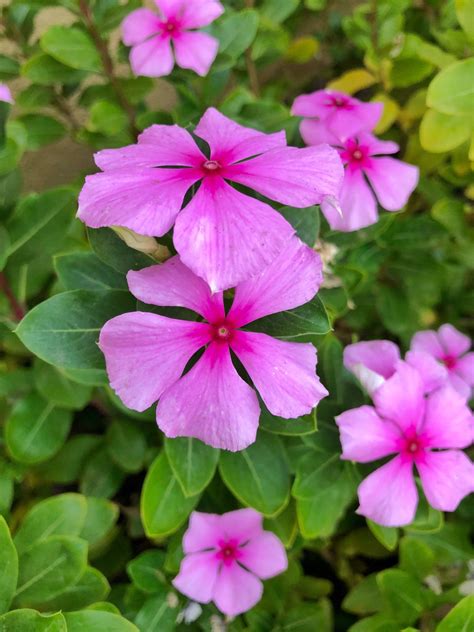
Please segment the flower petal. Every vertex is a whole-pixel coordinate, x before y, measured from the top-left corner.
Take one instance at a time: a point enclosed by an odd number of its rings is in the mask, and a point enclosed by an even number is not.
[[[471,348],[471,341],[469,337],[463,334],[450,324],[443,324],[438,331],[438,338],[447,355],[454,357],[459,357],[466,353]]]
[[[446,383],[448,379],[448,373],[445,367],[429,354],[421,351],[408,351],[405,357],[405,361],[411,366],[415,368],[419,373],[422,379],[424,386],[424,391],[427,393],[432,391],[440,387]]]
[[[449,450],[442,452],[427,452],[423,461],[417,462],[417,468],[419,472],[424,492],[430,505],[442,511],[454,511],[464,497],[474,491],[474,466],[468,457],[461,450]]]
[[[183,537],[182,546],[185,554],[199,552],[208,549],[217,548],[219,540],[222,538],[221,515],[193,511],[190,516],[188,528]]]
[[[146,303],[160,306],[183,307],[193,310],[208,320],[212,321],[224,318],[225,314],[222,293],[211,294],[209,287],[205,282],[182,263],[177,255],[160,265],[156,265],[137,271],[128,271],[127,279],[130,290],[134,296]]]
[[[178,166],[199,167],[206,158],[201,152],[190,134],[184,129],[176,125],[161,125],[155,124],[144,130],[138,137],[138,144],[129,145],[121,148],[101,150],[94,155],[95,163],[104,171],[112,169],[122,169],[126,167],[163,167]],[[188,172],[183,170],[183,177],[187,177]]]
[[[189,554],[182,560],[179,573],[172,582],[174,587],[189,598],[202,603],[208,603],[212,600],[215,587],[218,582],[219,565],[219,561],[216,557],[214,552],[201,552]]]
[[[419,168],[409,164],[393,158],[380,158],[371,158],[369,166],[364,166],[364,170],[369,180],[382,207],[387,210],[392,211],[396,211],[402,209],[406,204],[410,196],[418,184],[419,174]]]
[[[346,368],[351,372],[355,365],[361,364],[376,373],[387,379],[392,376],[395,371],[397,363],[400,359],[400,352],[398,346],[393,342],[386,340],[373,340],[369,341],[360,342],[349,345],[344,349],[343,361]]]
[[[381,140],[372,134],[365,132],[357,135],[357,138],[360,145],[365,145],[369,151],[369,155],[390,154],[397,153],[400,149],[398,144],[392,141]]]
[[[474,353],[468,353],[459,359],[454,370],[455,373],[470,386],[474,386]]]
[[[455,370],[448,371],[448,384],[466,400],[470,399],[472,390],[470,385],[466,383],[464,379],[457,374]]]
[[[382,384],[373,394],[373,399],[378,414],[384,419],[395,422],[403,431],[409,429],[417,429],[424,416],[425,409],[424,392],[424,386],[420,375],[416,370],[404,362],[399,361],[396,373]]]
[[[263,586],[260,580],[253,574],[245,570],[236,563],[228,566],[222,565],[215,587],[213,600],[217,608],[223,613],[230,617],[234,617],[249,610],[259,602],[263,593]]]
[[[223,539],[235,539],[240,544],[247,542],[250,538],[258,537],[263,531],[262,523],[263,519],[263,515],[251,508],[243,508],[226,513],[220,516],[220,523],[221,533],[226,537]]]
[[[122,32],[122,40],[126,46],[132,46],[143,42],[160,31],[160,21],[157,15],[147,8],[141,8],[131,12],[126,17],[121,24]]]
[[[311,343],[295,343],[278,340],[266,334],[238,331],[231,342],[231,347],[244,366],[270,412],[275,415],[285,418],[295,418],[310,413],[320,400],[328,395],[327,391],[322,385],[316,373],[316,350]]]
[[[464,398],[450,387],[446,386],[433,392],[427,399],[425,416],[425,420],[421,430],[427,445],[434,448],[464,448],[469,446],[472,440],[473,416]]]
[[[213,107],[207,109],[195,129],[195,134],[207,142],[211,150],[211,159],[219,161],[225,165],[254,156],[275,148],[286,146],[286,137],[283,131],[271,134],[267,134],[254,129],[242,126],[222,114]]]
[[[173,69],[174,61],[169,38],[159,35],[146,40],[143,42],[134,46],[131,50],[130,55],[130,63],[133,73],[138,76],[142,76],[157,77],[169,75]]]
[[[180,67],[190,69],[197,73],[199,76],[206,76],[217,54],[219,46],[219,41],[206,33],[194,32],[183,32],[173,38],[173,44],[176,58],[176,62]]]
[[[401,434],[398,428],[390,422],[381,419],[374,408],[370,406],[363,406],[343,412],[334,419],[340,431],[340,439],[343,450],[341,458],[363,463],[370,462],[397,452]]]
[[[287,245],[277,257],[258,275],[239,284],[235,290],[234,301],[227,317],[239,327],[265,316],[297,307],[306,303],[313,298],[322,282],[322,264],[320,256],[294,236],[288,241]]]
[[[181,26],[187,29],[192,29],[207,26],[224,13],[224,8],[218,0],[184,0],[183,4],[184,4],[183,10],[180,15],[180,20]]]
[[[112,389],[117,393],[126,406],[135,410],[142,411],[146,409],[159,398],[163,391],[179,379],[188,361],[197,350],[209,341],[209,328],[206,324],[166,318],[155,314],[142,312],[133,312],[118,316],[108,321],[100,331],[99,346],[105,356],[107,371]]]
[[[327,145],[319,145],[305,148],[286,147],[269,151],[252,159],[233,165],[226,170],[226,178],[252,188],[272,200],[298,208],[302,208],[321,203],[327,196],[338,197],[344,172],[338,152]]]
[[[180,209],[187,190],[196,180],[188,170],[129,168],[121,170],[114,170],[88,176],[79,197],[79,209],[77,215],[86,225],[95,228],[107,226],[124,226],[142,235],[161,236],[171,228]]]
[[[367,183],[361,170],[348,167],[345,171],[344,177],[339,195],[339,202],[342,214],[327,200],[323,201],[321,205],[321,209],[329,224],[331,229],[346,232],[354,231],[376,223],[378,219],[377,204],[374,196]]]
[[[294,232],[290,224],[276,211],[269,206],[255,199],[238,192],[221,179],[208,178],[204,180],[196,195],[178,217],[174,228],[174,243],[183,263],[206,281],[214,292],[232,287],[256,274],[272,262],[283,249]]]
[[[334,146],[339,146],[342,142],[339,137],[329,130],[325,123],[319,120],[309,119],[303,119],[300,124],[300,134],[304,141],[308,145],[318,145],[323,143]]]
[[[285,549],[279,538],[275,534],[265,531],[256,537],[249,540],[247,544],[239,550],[243,556],[238,561],[247,569],[256,575],[261,579],[268,579],[284,572],[288,566],[288,561]]]
[[[235,451],[242,450],[255,441],[260,411],[256,393],[240,378],[232,364],[228,347],[214,342],[206,350],[204,354],[189,372],[165,392],[160,399],[157,409],[157,424],[167,437],[185,436],[194,437],[214,447]]]
[[[360,506],[356,512],[383,526],[392,527],[407,525],[411,523],[415,516],[418,499],[418,495],[412,470],[412,462],[396,457],[370,474],[359,486],[358,491]]]
[[[445,356],[445,352],[439,340],[437,332],[430,330],[416,332],[411,341],[411,350],[425,352],[440,360]]]

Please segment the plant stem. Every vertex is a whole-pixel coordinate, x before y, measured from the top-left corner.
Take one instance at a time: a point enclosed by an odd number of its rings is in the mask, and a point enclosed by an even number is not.
[[[10,305],[12,313],[18,322],[22,320],[26,313],[26,309],[18,300],[14,294],[8,281],[4,273],[0,271],[0,289],[6,297]]]
[[[256,66],[254,61],[252,58],[252,45],[245,52],[245,60],[247,72],[251,89],[257,98],[260,96],[260,86],[258,74]],[[245,0],[245,7],[250,9],[254,9],[254,0]]]
[[[134,137],[138,135],[139,131],[135,124],[135,112],[133,107],[129,102],[115,74],[113,62],[108,49],[107,44],[102,38],[94,22],[91,10],[87,0],[79,0],[79,7],[86,27],[100,55],[104,71],[109,80],[118,100],[128,117],[130,130]]]

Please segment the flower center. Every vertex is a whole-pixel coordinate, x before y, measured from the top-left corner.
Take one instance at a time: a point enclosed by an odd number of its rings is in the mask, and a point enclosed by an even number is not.
[[[442,360],[443,363],[449,371],[455,368],[457,364],[457,360],[458,359],[453,356],[445,356]]]
[[[352,156],[353,159],[359,161],[363,158],[363,154],[360,149],[355,149],[357,150],[353,151]]]
[[[346,98],[342,96],[334,96],[329,99],[327,105],[330,107],[342,108],[346,108],[349,109],[349,100]]]
[[[162,28],[164,32],[171,35],[172,34],[176,33],[177,29],[178,28],[176,23],[171,21],[162,24]]]
[[[237,560],[242,556],[242,552],[239,550],[238,543],[237,539],[231,539],[227,541],[219,540],[219,549],[216,555],[217,559],[223,562],[225,566],[230,566],[233,562]]]
[[[233,336],[234,330],[233,326],[226,322],[222,322],[213,325],[213,339],[218,342],[230,342]]]
[[[203,164],[202,166],[205,171],[210,172],[210,173],[219,171],[221,168],[221,166],[219,162],[215,160],[206,160]]]
[[[404,443],[403,448],[403,452],[410,457],[415,459],[421,456],[424,451],[424,442],[420,437],[415,434],[411,434],[410,436],[406,437]]]

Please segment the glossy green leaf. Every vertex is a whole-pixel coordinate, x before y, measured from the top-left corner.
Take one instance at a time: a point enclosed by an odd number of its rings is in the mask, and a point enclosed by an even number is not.
[[[297,236],[311,248],[315,245],[319,232],[320,222],[319,211],[317,206],[303,209],[290,207],[286,206],[278,210],[292,226],[296,231]]]
[[[28,79],[36,84],[49,86],[58,83],[73,84],[82,80],[87,74],[81,70],[74,70],[55,59],[49,55],[43,53],[39,53],[29,58],[21,67],[21,74]]]
[[[53,456],[61,447],[68,436],[72,421],[71,412],[66,410],[55,407],[54,403],[46,401],[34,392],[17,402],[7,420],[5,428],[5,439],[8,450],[14,459],[24,463],[33,464],[42,462]]]
[[[301,436],[311,434],[317,430],[317,409],[315,408],[310,414],[294,419],[285,419],[272,415],[265,406],[261,402],[261,414],[259,424],[261,429],[274,434],[286,436]]]
[[[120,290],[76,290],[56,295],[38,305],[27,314],[16,330],[17,335],[26,347],[43,360],[59,367],[77,369],[102,368],[104,363],[102,355],[97,345],[100,329],[106,321],[121,313],[133,311],[135,303],[130,294]]]
[[[377,581],[377,575],[374,573],[363,578],[358,584],[354,586],[346,596],[342,604],[343,609],[349,612],[363,616],[369,614],[380,611],[383,607],[381,602],[382,596]]]
[[[226,485],[242,504],[252,507],[266,516],[271,517],[279,513],[288,504],[290,489],[290,476],[282,444],[277,436],[266,433],[258,434],[257,441],[244,450],[237,452],[222,452],[219,464],[220,473]]]
[[[213,477],[216,469],[219,458],[219,450],[211,447],[194,438],[188,437],[178,437],[180,438],[170,439],[166,438],[164,443],[167,459],[186,497],[194,496],[204,490]]]
[[[16,590],[18,575],[18,556],[10,534],[9,528],[4,518],[0,515],[0,614],[7,612]]]
[[[35,386],[40,395],[51,402],[56,406],[63,408],[74,410],[80,410],[84,408],[90,399],[92,392],[92,388],[84,385],[78,384],[68,379],[62,370],[44,362],[37,360],[34,365],[33,377]]]
[[[104,575],[96,569],[92,567],[86,567],[85,571],[74,585],[70,586],[60,594],[42,605],[45,610],[54,611],[58,610],[69,611],[84,608],[99,601],[105,600],[110,591],[110,587],[109,583]]]
[[[474,85],[472,81],[472,77],[474,73],[474,57],[456,62],[443,69],[433,80],[429,86],[427,96],[427,105],[442,113],[454,115],[470,115],[474,109]]]
[[[62,613],[48,614],[43,614],[31,609],[16,609],[0,617],[0,629],[4,632],[67,632],[67,628],[65,619]]]
[[[229,12],[225,14],[213,28],[213,33],[220,43],[219,52],[228,56],[233,59],[239,58],[252,43],[257,32],[259,19],[258,12],[252,9],[246,9],[239,12]]]
[[[55,456],[51,459],[39,466],[38,470],[41,477],[48,481],[61,484],[70,484],[76,481],[79,477],[90,454],[97,449],[103,439],[98,435],[77,435],[70,438]]]
[[[63,137],[66,133],[66,127],[59,121],[52,117],[41,114],[28,114],[18,118],[25,127],[28,135],[27,146],[27,150],[34,151],[44,146],[57,141]]]
[[[87,34],[77,28],[73,27],[60,26],[54,25],[49,28],[41,37],[40,44],[43,51],[51,56],[58,61],[67,66],[75,69],[99,72],[102,70],[102,66],[99,54],[93,42]]]
[[[92,252],[75,252],[57,256],[55,259],[55,266],[60,280],[66,290],[74,290],[78,289],[91,290],[116,289],[127,289],[127,285],[125,275],[119,273],[109,266],[105,264]]]
[[[199,495],[186,498],[183,493],[182,489],[169,464],[165,453],[163,451],[154,461],[148,472],[142,489],[141,500],[141,515],[143,524],[148,537],[162,537],[176,531],[185,521],[199,499]]]
[[[149,593],[162,592],[166,584],[166,578],[162,569],[164,565],[165,557],[164,551],[158,550],[149,550],[142,553],[127,565],[127,573],[135,586],[144,592]]]
[[[422,581],[433,572],[435,564],[435,555],[431,548],[423,541],[406,535],[400,542],[400,568]]]
[[[125,477],[125,472],[118,466],[114,462],[110,457],[106,449],[102,448],[93,453],[86,463],[81,476],[80,485],[80,492],[88,496],[95,496],[99,498],[112,498],[120,488]]]
[[[405,625],[409,625],[416,622],[422,613],[427,604],[426,597],[424,592],[420,584],[413,576],[399,569],[387,569],[378,574],[377,579],[378,586],[387,605],[394,619]]]
[[[90,548],[98,547],[108,536],[117,522],[119,515],[119,509],[116,504],[106,499],[91,496],[87,498],[87,506],[85,518],[81,529],[78,535],[89,543]]]
[[[139,251],[129,248],[122,239],[119,238],[115,232],[108,228],[92,229],[88,228],[88,232],[89,242],[94,252],[100,260],[115,270],[125,275],[130,270],[138,270],[156,263],[153,259]]]
[[[148,632],[172,632],[175,630],[176,620],[178,613],[177,604],[172,606],[166,593],[149,597],[138,613],[135,619],[135,623],[140,630],[145,630]]]
[[[135,625],[123,617],[110,612],[89,610],[65,613],[65,617],[67,624],[67,632],[103,632],[141,632]]]
[[[322,335],[327,333],[332,329],[324,305],[317,294],[312,300],[298,308],[282,312],[263,318],[251,323],[248,327],[250,331],[263,332],[275,337],[285,340],[297,340],[301,338],[307,338],[316,335]]]
[[[423,148],[428,151],[436,153],[447,152],[457,147],[462,143],[466,142],[470,137],[473,124],[472,118],[468,115],[456,116],[439,112],[435,110],[428,110],[425,114],[421,122],[420,129],[420,141]]]
[[[469,632],[474,625],[474,595],[470,595],[465,597],[446,615],[436,628],[436,632]]]
[[[398,543],[399,535],[399,529],[392,527],[385,527],[378,524],[368,519],[366,521],[369,528],[372,533],[383,546],[390,551],[393,551],[396,547]]]
[[[147,446],[145,437],[139,426],[130,420],[122,419],[112,421],[108,428],[106,435],[106,441],[108,452],[113,461],[123,469],[128,472],[138,472],[143,468]]]

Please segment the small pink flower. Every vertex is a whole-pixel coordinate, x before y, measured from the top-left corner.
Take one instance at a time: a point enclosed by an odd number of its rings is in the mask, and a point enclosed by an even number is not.
[[[190,30],[209,25],[224,12],[224,8],[218,0],[155,0],[159,15],[146,8],[137,9],[128,15],[122,23],[122,38],[125,45],[131,46],[130,61],[133,72],[137,75],[156,77],[170,75],[174,65],[173,53],[171,47],[172,42],[176,61],[180,67],[190,69],[203,77],[207,74],[217,54],[219,45],[218,40],[208,34]]]
[[[260,407],[255,391],[239,376],[231,360],[231,350],[241,362],[270,412],[282,418],[295,418],[310,412],[327,393],[315,372],[317,357],[313,344],[282,341],[265,334],[247,331],[241,328],[262,317],[302,305],[314,296],[321,282],[321,262],[317,254],[294,237],[288,242],[286,251],[259,275],[237,286],[231,308],[226,315],[222,293],[211,294],[209,287],[175,256],[163,264],[128,273],[127,278],[131,292],[141,301],[160,306],[181,306],[197,312],[206,322],[173,319],[152,313],[136,312],[120,315],[107,322],[101,330],[99,345],[104,354],[111,386],[126,405],[141,412],[158,400],[157,424],[168,437],[186,436],[195,437],[215,447],[234,451],[241,450],[254,442],[259,421]],[[192,356],[204,346],[205,352],[182,378],[182,373]]]
[[[322,123],[337,139],[345,139],[356,135],[361,132],[372,131],[381,117],[383,110],[383,103],[379,102],[369,103],[363,102],[342,92],[325,89],[297,97],[293,103],[292,110],[292,115],[305,117],[300,126],[301,135],[307,144],[314,144],[310,139],[314,129],[318,131]]]
[[[343,176],[342,164],[336,150],[323,146],[302,149],[287,147],[284,132],[267,134],[241,126],[221,114],[213,108],[208,108],[194,132],[210,146],[210,156],[203,154],[189,132],[177,126],[153,125],[141,134],[137,144],[118,149],[102,150],[95,155],[95,162],[104,172],[87,177],[79,199],[78,217],[92,228],[115,225],[126,227],[142,235],[162,236],[174,225],[174,243],[183,263],[206,281],[214,292],[232,287],[256,274],[273,260],[285,247],[295,230],[280,214],[267,204],[236,190],[228,181],[254,189],[264,196],[286,205],[302,208],[319,203],[327,196],[337,196]],[[186,192],[199,181],[201,187],[181,211]]]
[[[472,343],[468,337],[449,324],[443,324],[437,332],[432,330],[417,332],[411,342],[411,349],[414,351],[427,353],[444,367],[447,371],[449,384],[466,399],[470,399],[474,385],[474,352],[468,353]]]
[[[344,350],[344,366],[355,375],[361,384],[371,396],[376,389],[395,373],[401,360],[399,348],[395,343],[387,340],[374,340],[355,343],[347,346]],[[428,393],[445,384],[448,378],[446,370],[428,354],[422,351],[409,351],[405,357],[405,361],[411,366],[417,369],[423,382],[424,392]]]
[[[394,375],[385,381],[372,395],[376,407],[364,406],[344,412],[336,418],[343,449],[342,459],[365,463],[393,454],[397,456],[373,472],[363,481],[358,490],[360,504],[358,512],[377,523],[386,526],[402,526],[413,522],[418,501],[418,496],[412,467],[416,465],[427,501],[436,509],[444,511],[454,511],[465,496],[474,490],[474,467],[470,460],[460,449],[470,446],[472,435],[472,416],[463,398],[448,385],[425,396],[423,382],[417,370],[401,361]]]
[[[183,537],[183,549],[185,554],[179,573],[172,583],[177,589],[192,600],[203,603],[214,602],[217,608],[227,616],[233,617],[249,610],[260,601],[263,591],[262,580],[268,579],[284,572],[289,564],[283,544],[274,533],[262,530],[262,515],[249,507],[220,515],[195,512],[191,514],[189,526]]]
[[[418,183],[419,171],[417,167],[396,159],[380,155],[396,153],[399,149],[398,145],[391,141],[382,141],[368,133],[361,133],[356,137],[349,138],[344,141],[335,139],[334,135],[318,123],[318,131],[314,130],[305,140],[311,144],[330,143],[338,149],[345,168],[343,183],[338,196],[341,212],[327,200],[323,200],[321,208],[331,228],[345,232],[351,232],[375,223],[378,221],[377,199],[383,209],[390,211],[401,210]]]
[[[11,92],[9,88],[6,84],[0,83],[0,101],[6,102],[13,105],[14,101]]]

